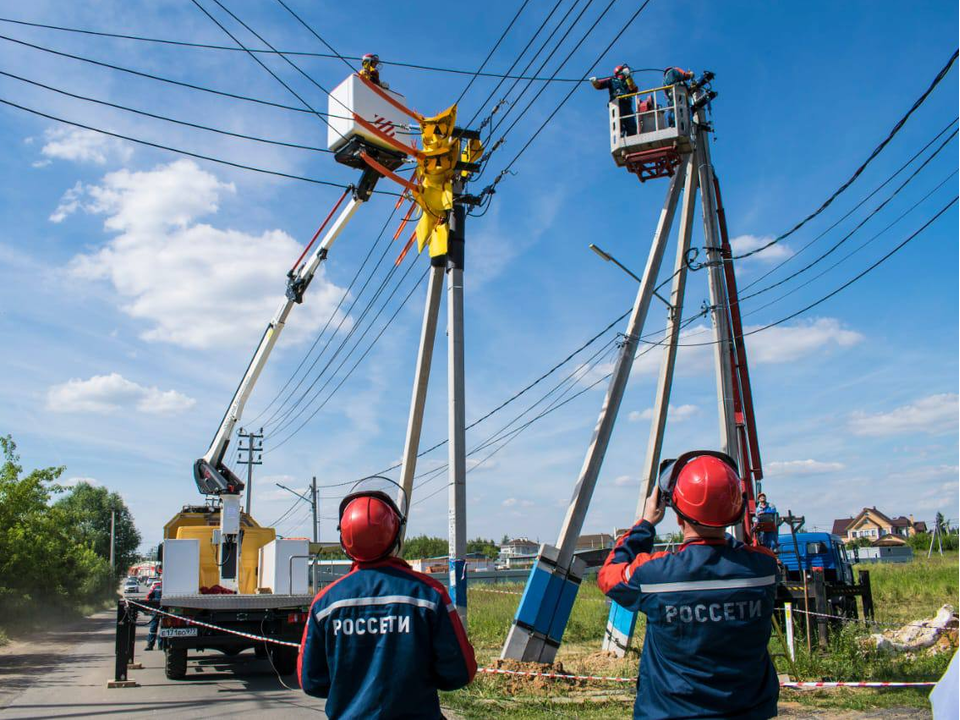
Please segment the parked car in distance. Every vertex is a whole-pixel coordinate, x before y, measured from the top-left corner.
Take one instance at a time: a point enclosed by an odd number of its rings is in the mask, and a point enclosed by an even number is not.
[[[133,577],[129,577],[124,581],[123,590],[124,593],[140,593],[140,586],[137,578]]]

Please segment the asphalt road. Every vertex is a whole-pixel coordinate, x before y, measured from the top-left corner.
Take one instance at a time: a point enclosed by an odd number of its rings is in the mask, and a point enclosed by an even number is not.
[[[115,612],[98,613],[75,624],[40,635],[30,642],[18,640],[0,650],[0,719],[25,718],[129,717],[152,716],[187,718],[216,718],[248,713],[267,718],[323,718],[323,702],[305,695],[299,690],[294,676],[283,678],[292,689],[283,686],[267,660],[257,660],[249,650],[231,659],[212,651],[191,655],[187,678],[173,683],[163,676],[163,652],[143,652],[147,627],[139,627],[135,661],[143,663],[144,669],[129,671],[129,678],[140,683],[137,688],[107,689],[107,681],[113,678],[114,660]]]

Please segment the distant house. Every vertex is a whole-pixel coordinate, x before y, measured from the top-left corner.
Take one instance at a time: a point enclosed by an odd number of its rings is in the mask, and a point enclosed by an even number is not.
[[[886,536],[892,536],[898,538],[907,538],[919,533],[927,532],[927,524],[922,521],[916,521],[912,515],[908,517],[902,516],[891,518],[875,507],[865,508],[855,517],[834,520],[832,532],[844,538],[848,543],[861,538],[866,538],[872,541],[876,541]]]
[[[449,556],[438,556],[430,558],[410,559],[409,563],[414,570],[425,573],[445,573],[449,571]],[[494,563],[482,553],[467,553],[464,559],[467,571],[486,571],[494,569]]]
[[[596,534],[587,534],[579,536],[575,550],[607,549],[612,548],[616,538],[607,533],[598,533]]]
[[[499,548],[500,552],[498,560],[502,563],[506,563],[512,558],[520,556],[526,556],[538,554],[540,544],[525,537],[520,537],[501,544]]]

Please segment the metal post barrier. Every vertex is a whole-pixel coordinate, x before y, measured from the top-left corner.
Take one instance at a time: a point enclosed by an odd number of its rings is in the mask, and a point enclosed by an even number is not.
[[[127,603],[127,615],[129,623],[128,640],[128,650],[127,657],[128,669],[142,669],[142,664],[135,661],[136,630],[139,610],[135,607],[131,606]]]
[[[826,592],[826,587],[822,571],[813,573],[814,585],[815,607],[817,615],[817,621],[818,643],[822,649],[826,649],[828,645],[828,606]]]
[[[859,570],[858,575],[861,593],[864,619],[874,620],[874,608],[870,578],[870,572],[866,570]]]
[[[786,642],[789,655],[791,661],[795,661],[794,627],[793,626],[793,610],[791,602],[785,602],[784,607]]]
[[[137,687],[138,683],[127,678],[128,666],[131,648],[131,638],[135,622],[132,618],[131,609],[124,599],[119,599],[117,607],[117,624],[115,646],[115,678],[107,683],[107,688],[116,688]]]

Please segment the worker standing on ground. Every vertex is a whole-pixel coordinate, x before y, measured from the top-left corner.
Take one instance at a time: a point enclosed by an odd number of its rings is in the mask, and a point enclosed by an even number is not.
[[[759,535],[759,541],[763,546],[775,551],[778,547],[778,512],[776,507],[768,503],[765,493],[760,493],[757,497],[757,501],[755,515],[755,528]]]
[[[160,620],[161,616],[154,612],[148,627],[147,643],[144,650],[152,651],[157,642]],[[154,584],[146,597],[147,602],[155,601],[159,604],[162,597],[162,581]],[[163,649],[163,640],[161,637],[160,642],[160,648]]]
[[[355,561],[349,573],[322,590],[313,601],[301,644],[298,671],[301,686],[307,694],[327,699],[325,710],[329,718],[442,718],[437,691],[461,689],[473,680],[477,667],[474,654],[457,611],[444,587],[438,581],[415,571],[397,555],[405,517],[385,492],[368,491],[349,494],[341,503],[339,528],[342,548]]]
[[[375,84],[385,89],[389,89],[389,85],[381,80],[379,72],[380,59],[377,54],[367,53],[362,57],[361,64],[360,76],[368,79]]]
[[[748,546],[724,533],[724,528],[741,522],[745,506],[740,481],[731,458],[721,453],[694,450],[662,465],[658,486],[646,502],[641,520],[617,542],[599,573],[598,581],[602,591],[625,609],[644,612],[647,618],[633,718],[767,718],[776,716],[779,684],[768,650],[777,579],[777,558],[766,548]],[[666,503],[674,509],[685,540],[676,552],[653,552],[656,525],[663,517]]]
[[[622,64],[616,67],[612,76],[599,79],[595,77],[589,78],[590,82],[595,89],[608,89],[610,102],[617,101],[619,107],[621,135],[635,135],[637,131],[637,125],[634,108],[633,94],[638,92],[638,88],[632,76],[632,72],[628,65]],[[628,95],[631,97],[622,97]]]

